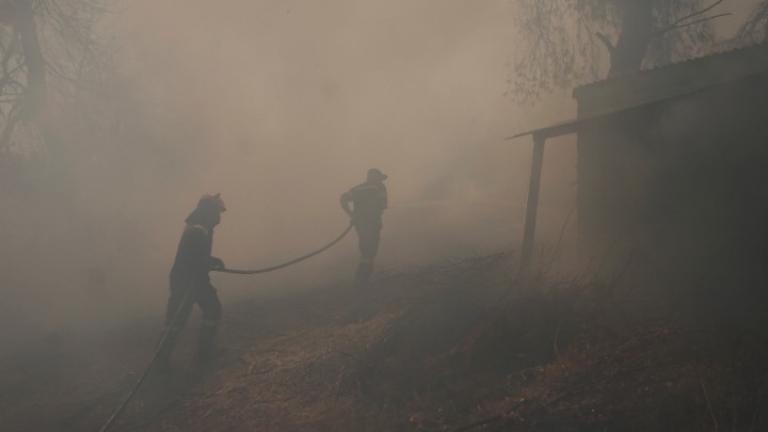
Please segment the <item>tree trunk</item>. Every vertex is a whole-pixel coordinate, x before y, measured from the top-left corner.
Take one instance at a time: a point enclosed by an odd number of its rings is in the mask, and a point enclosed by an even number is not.
[[[653,30],[653,0],[618,0],[615,5],[620,9],[621,17],[621,29],[619,37],[610,57],[610,67],[608,76],[612,77],[640,70],[652,38]]]
[[[15,0],[15,7],[16,11],[14,27],[19,32],[27,70],[27,93],[25,97],[24,105],[21,115],[31,120],[36,118],[40,112],[44,109],[47,90],[46,73],[46,66],[39,40],[37,27],[31,4],[28,0]]]

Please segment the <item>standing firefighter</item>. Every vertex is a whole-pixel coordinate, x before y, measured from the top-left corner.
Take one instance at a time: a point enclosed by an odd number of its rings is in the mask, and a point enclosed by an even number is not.
[[[226,208],[219,194],[214,195],[205,195],[200,199],[196,208],[186,219],[186,226],[179,242],[174,264],[170,274],[170,297],[168,301],[166,313],[166,342],[158,359],[164,366],[168,367],[170,357],[179,336],[190,314],[193,305],[197,304],[203,312],[198,342],[198,359],[204,362],[212,360],[216,353],[216,336],[222,315],[222,307],[215,290],[210,281],[208,271],[225,268],[221,259],[211,256],[214,227],[219,224],[221,214]]]
[[[354,187],[342,195],[340,200],[342,208],[350,217],[359,237],[359,246],[361,257],[355,276],[355,284],[361,286],[366,285],[373,271],[374,260],[378,251],[382,224],[382,215],[387,206],[387,191],[383,181],[388,178],[379,169],[369,169],[367,174],[366,182]]]

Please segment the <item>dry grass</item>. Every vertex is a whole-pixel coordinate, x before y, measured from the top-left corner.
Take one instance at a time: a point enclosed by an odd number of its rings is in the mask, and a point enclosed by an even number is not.
[[[556,282],[539,275],[516,279],[511,276],[509,256],[499,255],[464,260],[383,276],[365,294],[337,288],[286,297],[272,303],[231,308],[227,330],[231,344],[242,346],[217,372],[181,388],[170,404],[158,408],[148,394],[142,397],[123,424],[125,430],[205,432],[210,431],[423,431],[427,432],[478,431],[768,431],[765,393],[768,374],[768,333],[757,319],[748,328],[730,320],[687,313],[670,307],[666,299],[629,298],[611,283],[577,280]]]

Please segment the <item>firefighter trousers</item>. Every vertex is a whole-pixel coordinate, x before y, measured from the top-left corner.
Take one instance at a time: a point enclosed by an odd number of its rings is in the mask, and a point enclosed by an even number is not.
[[[197,304],[203,313],[198,336],[198,356],[202,359],[213,356],[216,348],[215,344],[219,326],[222,316],[222,307],[215,289],[209,282],[204,284],[184,283],[177,283],[171,282],[171,291],[166,310],[166,329],[168,333],[165,344],[161,353],[161,358],[167,362],[191,313],[193,305]]]
[[[367,284],[373,272],[375,258],[378,252],[380,241],[380,234],[382,227],[381,221],[370,221],[366,222],[359,222],[354,225],[359,239],[360,261],[357,268],[355,276],[355,284],[361,286]]]

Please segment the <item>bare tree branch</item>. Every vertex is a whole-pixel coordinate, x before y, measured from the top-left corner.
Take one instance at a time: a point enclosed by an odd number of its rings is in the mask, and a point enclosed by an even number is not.
[[[606,35],[600,32],[596,32],[595,35],[605,46],[609,52],[609,53],[613,53],[615,49],[614,45]]]
[[[725,1],[719,0],[513,0],[519,9],[514,17],[524,48],[512,62],[507,94],[521,102],[533,102],[543,94],[556,89],[567,89],[580,82],[598,80],[612,74],[618,75],[712,51],[716,35],[710,22],[730,14],[714,12]],[[765,19],[759,23],[768,22],[768,6]],[[708,13],[718,13],[709,18]]]
[[[739,30],[738,37],[743,40],[753,38],[756,33],[763,32],[764,37],[768,36],[768,1],[763,1],[754,8],[747,18],[742,26]]]
[[[704,8],[682,17],[678,19],[672,23],[673,26],[680,24],[689,19],[695,17],[702,15],[708,12],[716,7],[721,4],[725,0],[716,0],[714,3]]]
[[[674,31],[713,20],[718,18],[727,16],[731,16],[734,14],[729,12],[727,13],[723,13],[703,18],[686,23],[681,24],[677,24],[658,30],[654,33],[654,37],[657,37],[671,31]]]
[[[0,133],[0,150],[6,149],[10,144],[15,130],[18,123],[20,119],[19,113],[21,104],[18,102],[13,105],[7,117],[7,119]]]
[[[51,97],[60,99],[70,97],[82,83],[80,78],[88,69],[87,64],[96,60],[98,48],[93,38],[93,26],[99,16],[106,12],[105,0],[0,0],[0,147],[11,145],[18,121],[29,122],[30,128],[23,128],[25,136],[31,130],[30,140],[39,140],[41,136],[49,137],[54,135],[45,132],[45,117],[39,114],[49,102],[56,102]]]

